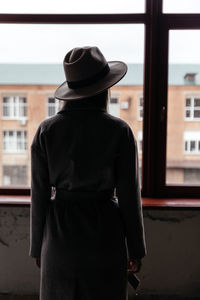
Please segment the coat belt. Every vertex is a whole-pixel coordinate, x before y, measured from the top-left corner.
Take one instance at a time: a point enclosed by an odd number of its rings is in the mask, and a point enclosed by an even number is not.
[[[116,198],[114,194],[114,189],[110,189],[99,191],[70,191],[66,189],[58,188],[54,186],[52,186],[51,189],[51,196],[50,200],[53,201],[57,200],[58,201],[62,200],[65,201],[69,200],[71,199],[75,201],[82,200],[84,201],[89,200],[97,200],[104,201],[109,200],[111,199],[116,200]]]

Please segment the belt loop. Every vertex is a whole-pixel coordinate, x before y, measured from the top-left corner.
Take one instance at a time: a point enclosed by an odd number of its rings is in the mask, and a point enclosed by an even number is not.
[[[55,200],[56,196],[56,187],[55,186],[51,186],[51,198],[50,198],[52,201]]]

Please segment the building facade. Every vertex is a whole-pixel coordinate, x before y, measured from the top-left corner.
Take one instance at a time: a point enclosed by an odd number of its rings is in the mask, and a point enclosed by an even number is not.
[[[52,116],[57,113],[62,106],[63,102],[53,98],[56,87],[65,80],[60,73],[61,65],[34,65],[14,66],[14,73],[9,71],[11,66],[6,64],[2,66],[4,70],[0,76],[0,137],[0,186],[26,186],[30,187],[31,182],[30,175],[31,162],[30,157],[30,146],[34,135],[39,125],[43,120]],[[199,184],[200,176],[200,81],[197,75],[197,70],[191,73],[191,67],[177,65],[172,67],[176,74],[180,74],[178,78],[169,79],[167,121],[167,156],[166,179],[166,184]],[[111,95],[109,103],[109,113],[121,118],[125,120],[131,127],[138,143],[139,161],[140,171],[142,166],[143,110],[143,65],[129,64],[129,71],[122,81],[118,84],[111,88]],[[200,66],[196,66],[200,70]]]

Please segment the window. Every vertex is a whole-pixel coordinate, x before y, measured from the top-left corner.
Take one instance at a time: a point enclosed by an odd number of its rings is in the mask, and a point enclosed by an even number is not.
[[[199,0],[163,0],[163,9],[164,13],[187,13],[185,14],[194,13],[200,13],[200,5]]]
[[[138,100],[138,120],[143,120],[143,98],[141,95]]]
[[[54,115],[58,112],[59,108],[59,100],[52,97],[49,97],[47,101],[47,116],[50,117]]]
[[[15,165],[4,165],[3,168],[3,181],[2,185],[7,185],[11,186],[20,185],[26,185],[27,183],[27,166],[19,165],[13,166]]]
[[[200,169],[195,168],[191,169],[192,168],[188,168],[186,169],[185,167],[184,172],[184,184],[196,184],[198,185],[200,181]]]
[[[141,153],[142,153],[142,131],[139,131],[138,134],[138,152]]]
[[[12,153],[21,153],[26,152],[27,148],[27,136],[26,131],[18,131],[8,130],[4,130],[3,133],[3,152]]]
[[[18,91],[18,94],[24,91],[28,100],[27,112],[29,117],[28,126],[24,126],[19,122],[8,122],[0,119],[0,126],[3,130],[10,131],[22,129],[26,129],[27,135],[27,155],[29,161],[31,142],[38,126],[44,119],[54,116],[65,102],[54,98],[54,93],[58,85],[66,80],[62,64],[61,62],[67,51],[75,45],[97,45],[102,51],[108,61],[115,60],[113,59],[126,61],[128,65],[127,77],[122,79],[119,83],[111,88],[111,99],[108,109],[111,114],[126,120],[130,124],[131,128],[137,132],[137,127],[134,129],[136,108],[133,102],[136,84],[138,85],[137,90],[143,91],[144,45],[144,24],[54,24],[0,24],[0,33],[1,37],[6,43],[1,43],[0,48],[1,55],[0,61],[9,61],[10,56],[15,63],[8,64],[0,62],[1,71],[4,76],[0,77],[0,93],[12,94],[14,89]],[[5,137],[4,147],[0,143],[0,147],[4,149],[1,155],[2,165],[6,165],[8,158],[7,152],[12,153],[12,165],[18,165],[19,154],[14,145],[16,143],[15,139],[10,132],[11,137]],[[31,167],[25,160],[21,161],[26,155],[20,157],[20,163],[24,165],[27,164],[27,191],[30,186],[30,177]],[[18,41],[17,51],[13,53],[12,48],[13,40]],[[131,42],[128,38],[130,32],[135,37]],[[68,36],[68,44],[63,40],[63,36]],[[133,60],[137,60],[138,64],[132,63]],[[2,46],[6,44],[6,52]],[[24,47],[25,39],[26,36],[26,47]],[[127,101],[130,108],[127,109]],[[12,143],[12,147],[7,145]],[[121,102],[124,102],[122,106],[121,108]]]
[[[184,152],[187,154],[200,154],[200,131],[188,131],[184,132]]]
[[[35,0],[23,1],[21,0],[17,1],[18,5],[13,5],[12,0],[8,0],[1,3],[1,13],[6,13],[19,14],[17,13],[26,14],[86,14],[90,14],[125,13],[144,13],[145,9],[145,1],[143,0],[135,1],[131,1],[127,0],[114,2],[112,1],[102,0],[99,2],[95,2],[92,0],[86,0],[82,1],[74,0],[69,5],[66,1],[58,0],[56,2],[52,1],[44,0],[43,1]]]
[[[200,96],[198,97],[194,97],[190,96],[192,97],[187,97],[185,100],[185,119],[189,121],[193,120],[196,121],[200,121]]]
[[[200,99],[199,78],[198,73],[200,69],[200,64],[199,55],[200,47],[197,41],[200,36],[200,30],[169,30],[169,54],[168,77],[167,128],[167,142],[166,165],[166,173],[165,184],[174,187],[174,185],[187,186],[192,184],[197,187],[197,181],[195,175],[199,172],[197,171],[200,161]],[[187,189],[181,193],[192,193],[192,190]],[[190,44],[192,39],[195,47],[191,49]],[[188,43],[184,43],[186,39]],[[190,173],[190,180],[188,179]]]
[[[122,101],[120,107],[122,107],[120,108],[125,110],[129,109],[130,103],[130,99]]]
[[[16,96],[3,96],[2,103],[3,107],[2,111],[2,115],[3,119],[15,119],[26,118],[27,116],[27,102],[26,97]]]
[[[119,94],[113,93],[111,90],[111,95],[109,103],[109,105],[108,109],[109,113],[117,117],[120,117],[120,101]]]
[[[171,198],[175,197],[194,198],[199,198],[200,192],[200,186],[198,179],[199,154],[195,151],[199,150],[199,138],[190,138],[184,140],[184,132],[200,131],[199,112],[200,86],[200,50],[198,41],[200,40],[200,8],[198,0],[182,0],[180,6],[180,0],[166,0],[156,1],[152,0],[117,3],[109,2],[109,7],[101,2],[97,7],[92,2],[90,8],[85,3],[77,8],[75,4],[70,9],[58,4],[56,8],[52,4],[39,6],[35,3],[13,7],[8,0],[3,4],[1,17],[0,32],[1,38],[0,53],[1,74],[0,91],[1,96],[13,95],[13,91],[6,89],[14,85],[20,96],[25,92],[29,101],[28,106],[34,117],[30,122],[27,130],[28,140],[27,150],[37,127],[43,119],[56,113],[55,105],[52,100],[48,113],[46,94],[51,98],[57,86],[65,80],[62,67],[61,60],[70,48],[81,45],[93,44],[100,47],[108,60],[116,59],[128,62],[128,70],[127,74],[120,83],[112,87],[112,92],[121,92],[119,102],[114,95],[109,107],[113,114],[119,116],[128,122],[138,140],[140,167],[142,171],[142,197]],[[19,124],[9,123],[13,126],[8,128],[2,112],[1,125],[1,130],[13,131],[13,127],[17,132]],[[27,164],[27,188],[19,191],[25,194],[30,193],[30,168]],[[2,165],[7,165],[7,153],[2,152]],[[13,189],[1,189],[2,193],[18,193]],[[18,52],[13,51],[13,40],[18,46]],[[16,155],[16,161],[12,161],[14,166],[18,165],[18,155]],[[62,36],[68,36],[67,49],[66,42]],[[144,154],[140,152],[144,142]],[[140,134],[141,130],[143,136],[142,144]],[[17,76],[13,76],[13,67]],[[19,82],[20,77],[24,82]],[[12,13],[22,13],[17,15]]]

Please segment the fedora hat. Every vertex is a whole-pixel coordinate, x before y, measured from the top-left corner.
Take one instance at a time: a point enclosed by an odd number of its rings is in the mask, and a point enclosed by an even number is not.
[[[127,66],[124,62],[118,61],[111,61],[107,62],[105,58],[101,52],[98,47],[85,46],[87,47],[78,47],[74,48],[65,55],[63,63],[66,80],[57,88],[54,95],[56,99],[65,100],[76,100],[93,96],[100,93],[104,91],[115,84],[123,78],[127,71]]]

